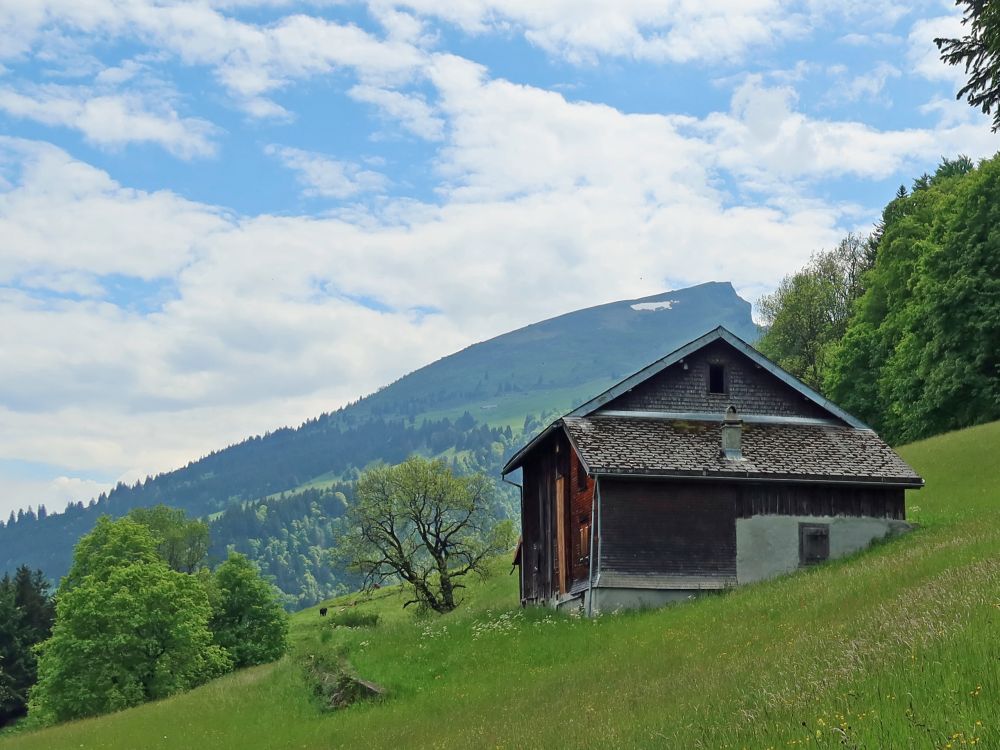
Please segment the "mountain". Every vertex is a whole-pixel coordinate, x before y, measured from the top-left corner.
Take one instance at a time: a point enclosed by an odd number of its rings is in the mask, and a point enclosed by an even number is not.
[[[689,340],[721,324],[747,340],[757,338],[749,303],[738,296],[730,283],[713,282],[649,297],[600,305],[552,318],[471,346],[417,370],[357,402],[292,428],[283,428],[214,452],[177,470],[128,486],[122,484],[91,502],[71,504],[65,512],[39,519],[31,514],[0,529],[0,573],[26,563],[57,580],[67,571],[75,541],[90,529],[100,514],[123,515],[133,508],[163,503],[211,520],[214,556],[221,559],[231,547],[251,556],[287,595],[289,607],[303,606],[351,585],[350,579],[324,562],[333,524],[351,493],[351,482],[365,466],[375,461],[398,462],[415,452],[446,457],[459,471],[482,470],[496,476],[505,456],[546,419],[568,409]],[[516,514],[516,498],[505,484],[499,488],[496,511],[500,516]]]
[[[572,406],[719,324],[747,340],[754,341],[759,333],[751,318],[751,304],[738,296],[730,283],[713,282],[649,297],[606,304],[576,311],[537,323],[471,346],[412,373],[354,405],[353,414],[459,417],[465,410],[492,424],[518,423],[526,414]]]

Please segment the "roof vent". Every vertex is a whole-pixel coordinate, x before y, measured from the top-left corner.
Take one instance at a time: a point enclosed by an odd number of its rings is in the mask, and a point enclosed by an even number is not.
[[[721,455],[728,460],[740,461],[744,460],[741,445],[743,420],[739,418],[736,407],[730,404],[726,410],[722,428],[722,446]]]

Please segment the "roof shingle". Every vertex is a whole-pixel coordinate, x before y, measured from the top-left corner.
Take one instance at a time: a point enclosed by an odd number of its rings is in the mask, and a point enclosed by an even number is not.
[[[923,480],[872,430],[843,426],[783,423],[744,423],[742,435],[743,461],[726,460],[721,454],[721,422],[594,415],[587,417],[564,417],[562,422],[592,474],[642,474],[818,480],[836,482],[874,482],[920,486]]]

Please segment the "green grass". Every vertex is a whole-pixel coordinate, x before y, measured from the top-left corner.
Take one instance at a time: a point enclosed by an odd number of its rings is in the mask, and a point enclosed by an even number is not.
[[[1000,494],[994,484],[994,455],[1000,443],[1000,422],[905,446],[900,452],[927,478],[927,488],[907,498],[918,531],[853,557],[772,581],[656,611],[634,612],[587,621],[516,607],[516,582],[506,561],[497,561],[492,578],[469,588],[463,608],[450,615],[417,617],[401,608],[400,592],[384,589],[369,601],[353,595],[328,603],[332,613],[363,612],[380,616],[376,628],[336,628],[313,607],[293,618],[294,653],[279,663],[235,674],[183,695],[118,714],[0,739],[0,750],[79,748],[425,748],[536,747],[795,748],[1000,748]],[[307,654],[343,649],[359,674],[388,688],[386,700],[324,714],[311,698],[298,664]]]

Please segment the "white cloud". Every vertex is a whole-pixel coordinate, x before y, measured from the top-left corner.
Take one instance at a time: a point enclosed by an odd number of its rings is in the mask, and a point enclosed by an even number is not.
[[[685,63],[703,61],[715,64],[742,60],[756,50],[772,48],[785,41],[805,38],[828,26],[832,20],[845,20],[857,28],[890,28],[914,9],[912,5],[879,0],[752,0],[735,3],[728,0],[619,0],[615,2],[556,0],[541,3],[534,0],[376,0],[375,8],[405,8],[423,17],[441,19],[470,34],[519,33],[546,52],[578,64],[590,64],[604,57]],[[874,38],[886,32],[870,31]],[[856,44],[860,31],[849,40]]]
[[[965,81],[966,76],[963,66],[950,66],[941,61],[940,52],[932,40],[936,38],[951,38],[963,36],[965,31],[958,13],[918,20],[912,25],[908,38],[907,60],[911,71],[928,80],[943,82],[953,85],[956,91]]]
[[[834,87],[831,93],[831,99],[852,102],[863,100],[878,100],[887,101],[883,94],[886,84],[892,79],[898,78],[902,75],[901,71],[893,65],[884,61],[878,63],[874,68],[867,72],[856,76],[845,82]]]
[[[45,125],[67,127],[77,130],[90,142],[101,147],[112,148],[131,143],[153,143],[182,158],[189,158],[212,155],[216,150],[211,138],[218,131],[210,122],[197,118],[182,118],[164,101],[154,104],[138,93],[108,94],[96,93],[86,88],[55,85],[46,85],[19,90],[11,86],[0,87],[0,109],[13,117],[28,119]]]
[[[175,276],[225,224],[222,213],[215,208],[187,201],[167,191],[149,193],[121,187],[102,171],[75,160],[60,149],[44,144],[0,136],[0,168],[8,173],[9,188],[0,193],[0,269],[0,283],[10,283],[23,275],[32,273],[101,275],[120,274],[147,280]]]
[[[400,122],[401,126],[415,135],[430,141],[442,140],[445,123],[422,98],[416,95],[403,93],[373,86],[360,84],[352,87],[348,93],[353,99],[375,105],[387,116]]]
[[[77,34],[92,40],[111,38],[137,41],[190,65],[208,66],[223,86],[251,116],[271,116],[281,113],[280,105],[267,101],[267,95],[295,81],[344,69],[353,71],[372,84],[389,84],[407,80],[424,59],[423,53],[407,41],[391,38],[383,41],[354,25],[302,14],[287,15],[270,24],[255,24],[238,19],[209,4],[197,2],[161,3],[149,0],[122,3],[111,0],[36,0],[27,8],[0,8],[0,38],[16,37],[0,43],[0,58],[17,58],[32,51],[58,61],[59,49],[52,49],[53,39],[63,39],[65,34]]]
[[[772,191],[780,191],[782,183],[790,179],[812,179],[847,175],[869,179],[882,179],[912,164],[938,159],[942,153],[964,152],[974,156],[985,156],[994,152],[996,144],[985,127],[975,123],[933,129],[921,128],[881,131],[862,122],[814,119],[794,109],[797,95],[790,87],[765,87],[759,77],[751,76],[733,94],[730,113],[714,113],[691,127],[711,141],[720,166],[742,177],[747,184]]]
[[[304,187],[304,195],[340,199],[354,196],[361,193],[382,191],[387,182],[385,176],[377,172],[363,169],[356,164],[334,159],[324,155],[286,146],[269,145],[265,150],[268,154],[280,159],[283,164],[297,173],[298,180]]]
[[[837,211],[725,208],[703,163],[710,147],[679,135],[669,117],[625,115],[607,106],[570,103],[558,95],[486,78],[481,69],[454,58],[441,58],[436,73],[448,119],[456,124],[444,163],[450,182],[441,206],[403,201],[375,218],[240,217],[163,192],[146,193],[123,187],[102,172],[52,147],[4,138],[0,166],[9,183],[0,196],[0,279],[23,287],[0,292],[0,346],[9,364],[0,370],[0,459],[36,460],[113,477],[168,469],[245,435],[314,416],[469,343],[574,307],[662,291],[667,275],[688,282],[733,277],[744,290],[755,290],[783,271],[790,259],[836,237]],[[174,293],[148,314],[122,307],[100,290],[104,274],[169,281]],[[86,294],[83,299],[40,298],[37,288]],[[534,124],[526,141],[516,126],[524,117]],[[409,312],[416,307],[436,307],[441,315],[420,316]]]
[[[615,3],[556,0],[542,3],[529,0],[468,0],[446,3],[429,0],[404,0],[394,4],[425,16],[440,18],[458,26],[470,34],[514,29],[523,33],[528,40],[550,53],[577,63],[594,61],[598,56],[618,56],[659,61],[687,62],[707,58],[715,60],[740,58],[750,49],[803,33],[805,20],[801,13],[775,0],[752,0],[735,4],[721,0],[683,0],[667,3],[654,0],[621,0]]]

